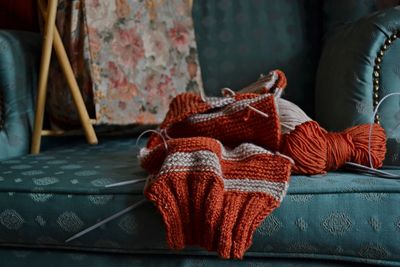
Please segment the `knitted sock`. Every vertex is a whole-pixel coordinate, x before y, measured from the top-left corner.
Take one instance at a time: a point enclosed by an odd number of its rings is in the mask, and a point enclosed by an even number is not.
[[[203,137],[171,139],[167,143],[168,152],[161,144],[149,152],[143,154],[141,165],[156,177],[145,190],[146,197],[155,203],[163,217],[167,232],[167,238],[168,244],[171,248],[178,249],[190,244],[197,244],[209,250],[217,250],[220,256],[226,258],[241,258],[251,244],[252,236],[255,229],[270,212],[279,205],[287,189],[291,166],[288,159],[274,154],[260,147],[251,144],[245,143],[232,150],[226,150],[217,140]],[[157,162],[163,162],[162,166],[155,164]]]

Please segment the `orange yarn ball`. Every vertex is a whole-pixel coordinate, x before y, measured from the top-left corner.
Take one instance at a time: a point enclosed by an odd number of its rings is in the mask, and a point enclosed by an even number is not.
[[[292,172],[299,174],[318,174],[339,169],[348,161],[364,165],[369,166],[368,142],[370,125],[366,124],[353,127],[339,133],[329,133],[325,130],[315,121],[309,121],[297,126],[292,132],[283,136],[281,147],[281,152],[290,157],[296,162]],[[379,124],[374,124],[371,139],[371,155],[372,163],[375,168],[381,167],[386,153],[386,136],[383,128]]]

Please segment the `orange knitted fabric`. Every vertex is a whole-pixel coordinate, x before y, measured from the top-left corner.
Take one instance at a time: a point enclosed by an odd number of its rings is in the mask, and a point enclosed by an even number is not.
[[[171,102],[169,111],[160,127],[160,135],[152,134],[145,148],[141,150],[141,164],[150,174],[150,179],[145,189],[145,196],[154,203],[162,215],[166,229],[168,246],[173,249],[181,249],[188,245],[200,245],[208,250],[215,251],[223,258],[242,258],[245,252],[251,245],[253,232],[265,217],[279,206],[287,190],[291,167],[291,159],[295,160],[294,172],[305,174],[316,174],[340,168],[347,160],[366,165],[369,159],[368,148],[368,125],[357,126],[340,133],[329,133],[312,120],[298,107],[288,101],[279,98],[286,84],[286,78],[281,71],[275,70],[268,78],[264,77],[241,92],[224,97],[212,97],[203,99],[199,96],[189,93],[179,95]],[[371,158],[375,167],[380,167],[386,151],[384,130],[378,125],[374,125],[374,132],[371,139]],[[268,150],[282,152],[286,155],[274,154]]]
[[[287,79],[283,71],[279,70],[273,70],[268,73],[268,75],[261,75],[259,79],[255,82],[241,89],[239,92],[244,93],[272,93],[280,95],[280,91],[281,91],[286,88],[287,84]]]
[[[237,146],[244,141],[256,144],[274,151],[279,149],[281,136],[279,118],[276,107],[274,95],[270,94],[239,93],[231,97],[218,97],[206,98],[205,102],[198,96],[190,93],[186,93],[177,96],[170,104],[170,109],[160,127],[160,131],[165,131],[169,137],[174,138],[201,136],[215,138],[219,140],[225,145],[231,147]],[[162,142],[161,138],[154,133],[150,138],[147,145],[148,149],[154,147]],[[257,110],[267,115],[268,117],[261,115],[253,110],[252,108]]]
[[[200,137],[172,139],[167,142],[168,151],[161,143],[152,150],[144,149],[141,154],[141,165],[153,176],[145,191],[146,197],[154,203],[162,215],[167,231],[167,242],[170,248],[181,249],[188,245],[199,245],[209,250],[216,250],[222,258],[242,258],[246,250],[250,247],[253,233],[256,228],[269,213],[278,206],[286,193],[291,167],[289,160],[252,144],[244,143],[232,150],[225,149],[220,142],[212,138]]]

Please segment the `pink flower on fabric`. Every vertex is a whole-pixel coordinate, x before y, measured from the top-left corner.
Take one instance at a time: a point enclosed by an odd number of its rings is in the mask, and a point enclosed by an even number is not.
[[[146,58],[154,57],[154,64],[157,66],[164,66],[167,64],[170,54],[169,50],[170,46],[165,34],[165,33],[158,31],[151,31],[149,32],[144,34],[143,39],[145,50],[145,54]]]
[[[159,93],[161,94],[165,94],[171,86],[172,78],[168,76],[163,74],[161,76],[160,83],[159,83],[157,88]]]
[[[115,1],[85,0],[85,7],[86,17],[88,24],[92,27],[97,28],[103,30],[111,31],[113,27],[117,20],[116,8]]]
[[[168,33],[169,37],[171,40],[172,44],[179,52],[184,53],[188,51],[189,42],[190,38],[189,33],[187,29],[183,24],[179,22],[175,22],[174,27],[170,29]]]
[[[109,77],[112,87],[117,88],[115,87],[119,87],[128,82],[124,74],[117,65],[113,62],[108,62]]]
[[[155,97],[157,96],[164,95],[172,86],[172,81],[171,77],[167,76],[167,75],[154,72],[150,74],[149,74],[146,79],[146,84],[145,86],[147,93]]]
[[[100,36],[99,33],[96,28],[88,27],[87,26],[89,38],[89,44],[90,50],[92,57],[96,58],[99,52],[101,51],[102,47],[102,41]]]
[[[112,94],[113,95],[117,98],[122,101],[126,100],[127,101],[132,100],[137,94],[138,89],[136,85],[132,83],[129,82],[126,76],[114,62],[109,62],[108,65],[111,86]]]
[[[144,49],[143,42],[140,36],[139,36],[134,28],[126,30],[120,29],[117,33],[112,43],[112,50],[126,66],[131,68],[135,68],[140,60],[144,57],[145,50]]]

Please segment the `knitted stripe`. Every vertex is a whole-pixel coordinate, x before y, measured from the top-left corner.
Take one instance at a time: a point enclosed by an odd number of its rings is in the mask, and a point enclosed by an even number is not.
[[[171,102],[169,111],[160,127],[161,132],[165,131],[170,137],[175,138],[202,136],[210,137],[220,140],[223,144],[234,147],[240,144],[242,140],[268,148],[274,151],[279,149],[281,134],[278,114],[274,96],[270,94],[238,93],[233,97],[211,98],[206,98],[205,103],[199,96],[188,93],[179,95]],[[151,149],[164,141],[156,134],[152,134],[146,147]],[[251,109],[260,110],[260,114]],[[243,135],[239,140],[238,135]],[[268,117],[261,115],[266,113]],[[268,131],[268,135],[264,134]]]
[[[283,199],[288,188],[288,182],[270,182],[263,180],[257,180],[244,178],[240,179],[225,179],[221,178],[224,184],[224,191],[249,192],[257,192],[269,194],[273,197],[278,201],[280,201]],[[176,168],[166,171],[160,172],[161,175],[172,173],[181,172],[185,173],[190,172],[198,172],[198,175],[203,175],[199,172],[212,172],[218,175],[213,169],[209,167],[205,168],[197,168]]]
[[[152,149],[144,148],[141,149],[139,157],[140,162],[143,168],[152,173],[155,172],[159,172],[160,168],[168,154],[172,154],[178,152],[190,152],[203,150],[212,151],[219,157],[231,159],[249,156],[262,153],[269,154],[273,154],[268,150],[250,143],[243,143],[232,150],[224,147],[218,140],[206,137],[196,137],[194,138],[186,138],[172,139],[167,141],[168,151],[164,151],[164,145],[160,144]],[[180,145],[184,142],[184,146]]]
[[[279,117],[277,113],[274,95],[269,94],[263,95],[249,94],[235,96],[238,101],[225,107],[223,110],[205,114],[191,115],[185,120],[170,126],[168,129],[168,135],[174,138],[185,137],[202,136],[214,138],[221,141],[224,145],[232,147],[238,146],[245,140],[250,143],[264,147],[274,151],[279,150],[281,135]],[[263,116],[247,107],[248,103],[251,103],[251,107],[256,109],[268,115],[268,117]]]
[[[222,107],[235,102],[235,99],[231,97],[206,97],[206,103],[212,108],[217,108]]]
[[[258,154],[266,153],[267,154],[272,154],[270,155],[274,154],[268,150],[250,143],[242,143],[242,144],[238,146],[232,150],[229,149],[225,149],[220,143],[222,152],[222,158],[225,159],[233,161],[234,160],[242,160],[248,157]]]
[[[244,179],[223,179],[224,183],[224,187],[225,191],[230,191],[253,192],[258,192],[270,194],[273,197],[278,201],[282,201],[288,188],[288,182],[270,182],[262,180],[257,180],[242,178]]]
[[[167,143],[168,151],[161,144],[146,154],[140,163],[151,172],[157,174],[145,190],[145,196],[154,203],[162,215],[166,226],[168,245],[172,248],[179,249],[187,245],[197,244],[209,250],[217,250],[220,256],[227,258],[231,257],[241,258],[246,250],[250,246],[253,232],[265,216],[278,206],[286,192],[290,169],[290,163],[288,159],[274,154],[262,148],[249,144],[244,144],[232,150],[225,149],[218,140],[201,137],[169,140]],[[163,162],[158,170],[154,169],[154,162]]]
[[[258,192],[269,193],[280,201],[283,197],[281,193],[286,191],[288,186],[287,182],[272,182],[265,180],[259,180],[255,178],[249,179],[250,178],[241,177],[226,179],[223,176],[221,166],[218,158],[216,154],[210,151],[203,151],[187,152],[179,152],[169,155],[166,159],[160,171],[160,175],[175,172],[213,172],[224,181],[224,190],[229,191]],[[262,176],[262,172],[256,175],[258,176]]]
[[[203,122],[211,120],[216,119],[222,116],[228,116],[248,108],[247,106],[261,101],[266,98],[272,95],[268,94],[264,94],[251,99],[244,99],[231,104],[222,110],[217,112],[204,114],[196,114],[189,117],[188,120],[189,123],[196,123]]]
[[[278,87],[282,88],[286,87],[286,83],[287,83],[285,74],[282,71],[278,70],[274,70],[270,72],[269,71],[268,75],[261,76],[257,81],[247,86],[240,90],[240,92],[245,93],[250,93],[248,92],[256,93],[254,92],[261,93],[270,92],[275,90]]]

